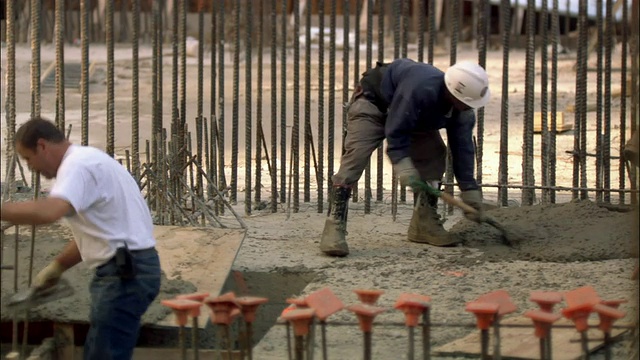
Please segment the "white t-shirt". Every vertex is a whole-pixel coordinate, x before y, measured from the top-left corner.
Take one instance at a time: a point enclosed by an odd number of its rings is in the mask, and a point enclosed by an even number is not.
[[[117,248],[127,245],[130,250],[148,249],[155,246],[152,218],[148,207],[134,179],[122,165],[101,150],[91,147],[71,145],[65,154],[56,176],[56,181],[50,192],[50,196],[66,200],[74,207],[75,213],[69,214],[66,218],[72,230],[83,261],[91,268],[95,268],[112,258]]]

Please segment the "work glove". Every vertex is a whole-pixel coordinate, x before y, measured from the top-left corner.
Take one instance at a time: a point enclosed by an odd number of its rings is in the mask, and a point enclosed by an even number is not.
[[[394,170],[402,186],[408,186],[414,188],[418,184],[420,180],[420,176],[417,170],[414,166],[412,161],[409,157],[405,157],[397,163],[393,165]]]
[[[468,190],[461,193],[461,198],[464,203],[477,210],[477,213],[467,212],[464,213],[465,217],[470,220],[479,223],[484,222],[482,195],[480,190]]]
[[[58,261],[54,260],[37,274],[31,285],[35,288],[45,288],[50,287],[56,284],[60,278],[63,272],[66,270]]]

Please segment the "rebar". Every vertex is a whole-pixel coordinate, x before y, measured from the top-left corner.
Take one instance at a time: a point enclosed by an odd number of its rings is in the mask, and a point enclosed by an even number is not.
[[[206,163],[203,154],[203,122],[205,121],[203,111],[204,76],[204,7],[205,5],[204,0],[200,0],[198,4],[198,52],[197,57],[198,61],[197,68],[197,105],[196,128],[196,146],[197,162],[204,167]],[[204,185],[202,176],[199,173],[196,178],[198,191],[198,195],[202,200],[204,197]]]
[[[360,17],[362,13],[362,7],[365,0],[356,0],[356,8],[354,26],[354,44],[355,42],[354,49],[354,89],[358,86],[359,82],[360,70],[360,21]],[[359,201],[359,196],[358,181],[352,186],[352,199],[354,203]],[[345,140],[347,133],[347,122],[345,121],[342,125],[342,154],[344,154],[345,148]],[[366,172],[365,175],[366,178]]]
[[[383,184],[384,166],[384,151],[382,141],[377,149],[377,168],[376,191],[376,202],[383,202],[383,192],[384,188]],[[378,9],[377,10],[378,16],[378,61],[383,63],[384,59],[384,1],[377,1]],[[425,4],[421,0],[421,4]]]
[[[408,38],[409,22],[408,18],[409,16],[409,12],[410,0],[402,0],[401,15],[402,26],[401,47],[401,56],[405,59],[408,55]]]
[[[533,165],[533,133],[534,111],[535,89],[535,35],[536,30],[535,17],[535,0],[527,0],[527,6],[526,29],[527,35],[526,60],[525,77],[525,110],[523,129],[523,140],[522,151],[523,155],[522,166],[522,185],[535,185]],[[535,198],[535,192],[529,188],[522,191],[522,205],[533,205]]]
[[[37,0],[31,0],[31,51],[32,55],[31,64],[31,118],[40,117],[41,107],[41,88],[40,84],[41,70],[41,38],[42,34],[41,29],[41,1]]]
[[[603,153],[602,144],[603,136],[602,132],[603,120],[603,54],[604,35],[603,30],[603,0],[596,0],[596,19],[597,39],[595,40],[597,60],[596,69],[597,67],[596,76],[596,155],[597,153],[595,170],[596,188],[601,188],[603,185]],[[596,191],[596,201],[602,201],[603,197],[603,193],[600,191]]]
[[[423,63],[424,59],[424,34],[426,27],[425,19],[426,13],[426,8],[425,1],[419,1],[418,12],[418,40],[417,38],[418,46],[418,61]],[[379,17],[382,17],[382,11],[378,11]],[[382,9],[382,6],[379,8]]]
[[[187,88],[187,59],[186,61],[187,53],[186,45],[187,31],[187,16],[189,1],[185,0],[179,0],[178,39],[179,69],[179,106],[177,136],[178,140],[177,145],[177,149],[183,149],[185,143],[187,128],[186,130],[187,108]],[[186,157],[186,154],[178,153],[177,162],[177,166],[184,166]],[[177,173],[176,178],[184,176],[182,173]]]
[[[299,41],[300,33],[299,29],[300,25],[300,14],[299,1],[295,1],[293,11],[294,18],[293,41],[294,62],[293,66],[293,123],[291,137],[291,149],[293,165],[293,172],[292,176],[293,182],[291,191],[293,192],[293,212],[296,213],[299,211],[299,165],[300,141],[299,137],[300,133],[300,47]]]
[[[256,108],[256,120],[257,132],[256,136],[255,173],[255,191],[254,198],[257,205],[261,204],[262,172],[262,143],[265,147],[264,151],[268,159],[268,151],[264,134],[263,123],[263,91],[257,91]],[[264,22],[264,1],[258,1],[258,6],[257,47],[258,51],[257,68],[257,89],[263,89],[263,50],[264,42],[263,38]],[[268,164],[269,171],[271,171],[271,166]],[[249,87],[247,91],[248,93],[251,89]],[[273,41],[270,45],[274,46]]]
[[[64,58],[64,32],[66,25],[64,21],[65,7],[65,1],[57,1],[55,4],[55,13],[56,61],[55,84],[56,82],[56,125],[61,129],[65,129],[65,101]]]
[[[620,106],[620,140],[619,145],[620,153],[623,153],[623,150],[626,144],[626,135],[627,99],[627,76],[628,36],[628,2],[622,2],[621,35],[621,83]],[[619,188],[621,189],[625,188],[625,159],[620,158],[619,165]],[[625,193],[620,191],[619,195],[620,203],[625,203]]]
[[[367,0],[367,16],[366,39],[366,70],[373,68],[372,46],[373,26],[373,16],[374,4],[373,0]],[[364,203],[364,213],[368,215],[371,211],[371,199],[372,195],[371,186],[371,158],[369,158],[368,164],[365,170],[365,180]],[[381,172],[381,168],[377,168],[377,173]]]
[[[114,158],[115,148],[115,87],[114,76],[115,76],[114,61],[114,0],[107,0],[106,5],[105,30],[107,53],[107,107],[106,111],[107,115],[106,147],[105,152]]]
[[[277,212],[278,197],[277,168],[277,83],[277,40],[277,23],[276,0],[271,0],[271,68],[270,72],[271,76],[270,82],[271,90],[271,115],[270,119],[271,133],[271,153],[273,158],[272,167],[270,172],[271,182],[271,212],[273,213]]]
[[[5,190],[3,188],[2,201],[6,200],[5,191],[12,190],[7,194],[12,194],[15,186],[15,165],[17,161],[17,154],[15,150],[16,114],[16,99],[15,95],[16,87],[16,56],[15,47],[16,39],[15,6],[15,1],[11,0],[6,1],[6,37],[7,41],[6,56],[6,68],[7,74],[5,107],[7,123],[6,126],[6,159],[10,159],[5,164],[6,168],[5,181]]]
[[[500,5],[500,12],[502,40],[502,91],[500,111],[500,162],[498,172],[498,183],[507,185],[509,181],[509,158],[507,153],[509,149],[509,48],[511,37],[510,28],[511,30],[511,2],[508,0],[501,0]],[[500,188],[498,191],[498,201],[501,206],[507,206],[509,195],[506,188]]]
[[[540,50],[540,64],[541,68],[540,83],[540,98],[541,120],[541,183],[543,186],[548,185],[549,161],[548,146],[549,138],[548,115],[548,0],[542,0],[540,15],[540,31],[542,43]],[[545,204],[549,202],[549,196],[548,191],[542,191],[542,203]]]
[[[217,191],[226,188],[225,170],[225,106],[225,86],[224,75],[225,67],[224,63],[225,47],[224,45],[226,40],[225,33],[225,1],[216,1],[213,3],[219,6],[218,11],[218,49],[218,96],[217,103],[218,109],[216,140],[217,144],[218,162],[218,176]],[[217,210],[220,213],[224,212],[224,208],[219,201]]]
[[[139,137],[139,42],[140,20],[140,0],[133,0],[132,5],[133,6],[132,13],[132,99],[132,121],[131,126],[132,136],[131,140],[132,154],[132,174],[139,185],[140,183],[140,170]]]
[[[334,152],[335,146],[334,142],[335,122],[335,92],[336,78],[335,74],[336,66],[336,22],[337,0],[331,0],[330,5],[330,29],[329,52],[329,75],[328,118],[327,127],[328,125],[327,144],[328,157],[327,162],[328,184],[327,186],[329,192],[333,186],[331,177],[334,175]],[[344,122],[342,130],[347,125]],[[344,140],[342,145],[344,148]]]
[[[478,1],[478,37],[477,41],[478,53],[478,62],[481,67],[486,68],[487,46],[489,34],[489,30],[490,4],[485,0]],[[478,183],[482,183],[483,173],[484,134],[485,114],[485,109],[483,107],[477,110],[476,129],[477,133],[476,162],[476,179]]]
[[[232,112],[232,146],[231,161],[230,200],[232,204],[237,204],[238,178],[238,162],[239,118],[239,77],[240,71],[239,67],[240,53],[240,22],[241,0],[236,0],[234,3],[234,31],[235,37],[233,55],[233,89]]]
[[[556,184],[556,153],[557,116],[557,97],[558,75],[558,45],[560,36],[559,29],[559,23],[558,0],[553,0],[551,32],[552,33],[551,42],[552,47],[551,52],[551,61],[552,65],[551,72],[551,87],[550,110],[551,114],[550,125],[551,128],[549,136],[549,168],[553,171],[549,171],[548,178],[549,176],[548,185],[553,188]],[[555,190],[551,190],[547,192],[548,194],[550,203],[555,203],[556,195]]]
[[[310,141],[311,115],[311,63],[311,19],[312,7],[310,3],[305,3],[305,58],[305,87],[304,96],[305,98],[304,115],[304,170],[303,174],[304,198],[303,199],[305,203],[309,202],[311,197],[310,194]]]
[[[80,20],[81,44],[81,79],[80,83],[81,103],[81,145],[88,146],[88,131],[89,125],[88,121],[89,111],[89,34],[89,14],[90,10],[88,4],[88,0],[80,0],[80,10],[81,16]]]
[[[428,33],[429,31],[428,41],[427,45],[428,49],[427,61],[429,64],[433,64],[434,56],[434,47],[436,39],[436,23],[435,19],[436,5],[436,1],[429,1],[428,8],[428,18],[429,28]]]
[[[252,71],[252,32],[253,14],[252,9],[254,4],[252,0],[246,0],[245,13],[245,48],[245,82],[246,86],[245,101],[245,201],[245,214],[250,215],[252,203],[252,166],[251,162],[252,156],[252,94],[252,79],[251,75]],[[261,138],[258,134],[257,139]],[[261,145],[258,143],[258,149]]]
[[[218,45],[217,40],[218,19],[217,8],[217,2],[211,2],[211,42],[210,87],[210,108],[209,127],[210,131],[208,136],[209,142],[209,148],[207,172],[211,177],[214,182],[208,182],[207,193],[208,200],[213,198],[213,188],[217,186],[217,143],[216,139],[217,129],[216,113],[217,107],[217,88],[216,84],[217,68],[217,49]],[[205,126],[206,129],[206,121]]]
[[[605,55],[604,63],[605,67],[604,90],[604,121],[603,128],[604,132],[603,137],[603,149],[602,153],[603,159],[603,186],[609,190],[611,187],[611,163],[610,159],[611,143],[611,85],[612,75],[611,71],[613,40],[614,33],[613,10],[613,0],[606,0],[606,8],[605,31],[604,45]],[[604,194],[603,200],[608,203],[611,201],[610,192]],[[586,186],[586,177],[584,185]]]
[[[579,38],[582,38],[583,46],[582,51],[577,60],[581,63],[577,78],[581,84],[581,94],[578,96],[580,100],[580,111],[576,113],[580,113],[579,130],[579,146],[580,154],[579,159],[580,187],[585,188],[587,185],[586,158],[585,154],[587,146],[587,66],[588,54],[587,50],[588,44],[588,2],[583,0],[579,4],[580,9],[579,14],[579,23],[583,24],[579,28],[580,33]],[[580,193],[580,199],[584,200],[588,198],[588,194],[585,190]]]
[[[286,132],[287,112],[287,92],[286,88],[287,80],[287,23],[286,19],[287,15],[287,10],[288,0],[281,0],[281,59],[281,93],[280,132],[280,176],[280,203],[286,203],[286,166],[287,136]]]

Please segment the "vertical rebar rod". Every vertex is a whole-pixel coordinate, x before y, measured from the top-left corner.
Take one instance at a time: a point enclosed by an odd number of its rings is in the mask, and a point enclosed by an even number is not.
[[[605,189],[611,189],[611,125],[611,91],[612,69],[612,55],[614,30],[613,13],[613,0],[606,0],[606,10],[604,48],[605,52],[604,59],[605,70],[604,85],[604,105],[603,144],[603,149],[602,153],[603,159],[603,185]],[[603,201],[610,204],[611,198],[611,192],[607,191],[604,195]]]
[[[246,88],[245,99],[245,214],[250,215],[252,204],[252,165],[251,161],[252,157],[252,105],[252,36],[253,28],[252,24],[254,20],[253,17],[253,8],[254,4],[252,0],[247,0],[245,6],[245,27],[245,84]],[[260,143],[258,142],[257,148],[260,148]],[[259,47],[257,51],[262,51]],[[257,139],[261,138],[258,134]]]
[[[241,0],[234,1],[233,16],[233,25],[235,36],[233,46],[233,100],[232,107],[233,115],[231,127],[231,179],[229,195],[229,202],[235,205],[238,201],[238,133],[239,125],[238,121],[239,113],[238,107],[240,102],[240,10],[242,6]]]
[[[366,69],[368,70],[373,67],[372,44],[373,28],[373,20],[374,0],[367,0],[367,15],[366,38]],[[371,211],[371,197],[372,193],[371,186],[371,160],[369,157],[369,161],[365,171],[365,180],[364,203],[364,213],[368,215]],[[378,172],[382,171],[378,168]]]
[[[310,159],[311,155],[310,152],[311,148],[310,143],[311,113],[311,96],[310,98],[311,90],[311,18],[312,6],[310,2],[307,2],[305,8],[305,77],[305,100],[304,119],[304,170],[303,174],[304,178],[304,202],[310,202]]]
[[[89,97],[89,15],[90,11],[88,3],[89,0],[81,0],[80,5],[81,19],[80,23],[81,39],[81,79],[80,83],[81,101],[81,145],[88,145],[88,135]]]
[[[597,32],[596,45],[596,53],[597,57],[596,72],[596,143],[595,180],[597,189],[602,189],[603,183],[603,155],[602,146],[603,134],[602,132],[603,120],[603,50],[604,38],[603,27],[603,0],[596,0],[596,28]],[[603,191],[596,191],[596,201],[601,202],[603,198]]]
[[[281,102],[280,123],[280,176],[280,203],[286,203],[286,161],[287,143],[286,139],[287,115],[287,92],[286,88],[287,80],[287,21],[286,22],[288,1],[286,0],[281,0],[281,57],[281,77],[280,98]]]
[[[273,213],[277,212],[278,199],[277,176],[277,92],[277,23],[276,0],[271,0],[271,58],[270,56],[271,74],[270,84],[271,90],[271,116],[270,120],[271,134],[271,152],[273,160],[271,166],[272,166],[270,174],[271,180],[271,212]]]
[[[17,162],[15,147],[16,115],[16,99],[15,95],[16,85],[16,54],[15,50],[16,36],[15,9],[15,0],[10,0],[6,2],[6,37],[7,41],[6,54],[7,77],[5,105],[7,128],[5,149],[6,153],[6,171],[5,184],[6,188],[11,190],[10,194],[13,192],[15,180],[15,166]]]
[[[329,109],[327,126],[328,126],[327,148],[328,152],[327,173],[328,171],[328,189],[330,190],[333,185],[331,178],[333,176],[334,168],[334,157],[335,141],[334,137],[335,131],[335,93],[336,78],[335,74],[336,66],[336,22],[337,0],[331,0],[330,5],[330,29],[329,52],[329,84],[328,109]]]
[[[325,182],[324,167],[325,152],[324,147],[324,143],[325,139],[324,134],[325,129],[324,116],[325,112],[324,93],[325,89],[324,84],[325,67],[324,60],[324,30],[325,26],[324,19],[324,1],[317,3],[318,27],[319,31],[318,36],[318,126],[318,167],[316,175],[318,180],[317,193],[318,200],[317,205],[317,212],[322,214],[324,206],[324,186]],[[343,53],[343,74],[348,80],[348,46],[345,46]],[[346,103],[345,96],[347,96],[348,87],[345,85],[343,88],[343,102]],[[345,44],[348,44],[348,31],[344,31]],[[344,28],[348,30],[348,16],[344,17],[345,24]],[[343,122],[347,112],[343,111]],[[346,7],[344,12],[348,15],[348,7]],[[345,1],[345,6],[347,6],[348,1]]]
[[[621,84],[620,107],[620,140],[619,145],[620,153],[623,153],[626,142],[626,136],[627,98],[627,75],[628,37],[628,4],[625,0],[622,4],[621,33]],[[625,159],[620,156],[619,165],[619,188],[624,189],[626,184],[625,167]],[[622,190],[619,194],[619,200],[620,204],[625,204],[625,194]]]
[[[578,78],[581,83],[580,106],[580,113],[579,150],[580,178],[580,187],[586,189],[587,185],[586,157],[587,145],[587,83],[588,35],[588,1],[580,1],[579,6],[580,6],[579,17],[582,24],[580,28],[580,36],[583,40],[582,54],[578,58],[581,64],[581,70]],[[579,197],[583,200],[587,199],[588,195],[586,190],[582,190]]]
[[[106,153],[113,157],[115,152],[115,142],[114,138],[115,134],[115,85],[114,78],[115,74],[114,61],[114,30],[114,0],[107,0],[106,5],[105,30],[107,53],[107,120],[106,143]]]
[[[393,55],[394,59],[399,58],[400,54],[400,20],[399,16],[401,7],[400,8],[399,0],[393,0],[392,6],[393,10],[393,43],[394,41]],[[393,221],[395,221],[397,212],[398,198],[398,188],[399,186],[396,175],[395,170],[392,169],[392,215]]]
[[[428,36],[428,41],[427,45],[428,49],[427,61],[429,64],[433,64],[434,58],[434,47],[436,39],[436,1],[429,1],[428,8],[428,21],[429,25]]]
[[[356,0],[356,9],[354,25],[354,43],[355,41],[354,50],[354,88],[359,85],[360,69],[360,18],[362,11],[362,5],[364,0]],[[352,186],[352,198],[353,202],[358,202],[359,196],[358,181]],[[347,134],[346,129],[347,123],[343,121],[342,134],[342,148],[344,153],[345,138]]]
[[[548,0],[542,0],[540,16],[540,31],[542,43],[540,50],[540,64],[541,68],[540,83],[540,98],[541,120],[541,182],[542,186],[548,186],[549,159],[548,154],[549,129],[548,124]],[[544,204],[549,203],[549,189],[543,189],[541,197]]]
[[[198,52],[197,57],[198,61],[197,68],[197,114],[196,133],[197,141],[196,145],[197,151],[197,161],[199,166],[206,167],[205,160],[203,156],[203,124],[204,120],[203,107],[204,85],[204,12],[205,0],[199,0],[198,7]],[[197,194],[202,201],[204,199],[203,178],[202,174],[199,171],[196,176],[197,186],[198,189]],[[204,214],[202,216],[202,222],[204,223],[205,219]]]
[[[132,19],[132,120],[131,127],[132,135],[131,139],[132,157],[132,174],[139,186],[141,181],[140,176],[139,131],[139,43],[140,21],[140,0],[133,0]]]
[[[426,26],[425,20],[426,14],[426,8],[425,1],[419,1],[419,6],[417,10],[418,12],[418,40],[417,38],[418,46],[418,61],[423,63],[424,59],[424,34]],[[380,17],[382,17],[382,13],[380,10],[378,13]]]
[[[368,331],[364,333],[364,345],[363,343],[364,351],[364,360],[371,360],[372,358],[372,332]]]
[[[217,70],[217,52],[218,46],[217,29],[218,23],[217,2],[211,2],[211,53],[210,76],[210,116],[209,120],[210,124],[209,140],[209,152],[207,173],[212,182],[208,180],[208,199],[214,198],[214,189],[217,185],[217,141],[216,137],[217,131],[217,105],[217,88],[216,84]],[[218,211],[215,208],[214,212]]]
[[[478,37],[477,41],[478,53],[478,61],[480,66],[486,68],[487,47],[489,34],[490,8],[490,5],[487,0],[480,0],[478,3]],[[477,133],[476,162],[476,179],[478,183],[482,184],[483,173],[482,169],[483,165],[484,136],[485,114],[485,108],[483,107],[477,110],[477,120],[476,129]]]
[[[548,183],[550,187],[555,187],[556,181],[556,146],[557,124],[557,97],[558,75],[558,46],[560,33],[559,24],[558,0],[553,0],[551,31],[552,35],[551,40],[552,47],[551,48],[551,87],[550,110],[551,114],[550,125],[551,129],[549,139],[549,170],[550,170]],[[549,203],[555,203],[556,195],[556,191],[552,188],[549,192]]]
[[[147,150],[152,152],[151,156],[152,162],[157,172],[159,164],[158,162],[157,143],[158,143],[156,127],[158,117],[158,108],[157,104],[158,100],[158,88],[157,86],[160,66],[158,63],[158,56],[157,51],[159,39],[158,39],[159,2],[153,2],[152,7],[151,25],[153,34],[152,35],[152,50],[153,52],[152,59],[152,131],[150,145],[147,146]],[[157,210],[157,209],[154,199],[157,195],[156,183],[155,178],[148,177],[149,190],[149,202],[151,205],[151,210]]]
[[[501,0],[500,8],[501,12],[502,53],[502,80],[501,103],[500,126],[500,141],[499,177],[499,184],[503,186],[499,188],[499,202],[501,206],[507,206],[508,202],[508,188],[505,186],[508,185],[508,151],[509,129],[509,56],[511,20],[511,7],[510,0]]]
[[[408,329],[408,352],[407,359],[410,360],[414,360],[415,356],[415,329],[413,326],[409,326]]]
[[[423,356],[423,360],[431,360],[431,331],[430,312],[430,308],[426,308],[423,313],[422,334],[422,342]]]
[[[225,87],[224,74],[225,68],[224,64],[225,54],[225,27],[226,23],[225,8],[225,1],[215,1],[214,3],[219,6],[218,11],[218,42],[219,46],[218,50],[218,96],[217,105],[219,110],[217,119],[218,127],[217,135],[218,155],[218,190],[223,191],[226,187],[225,170],[225,105]],[[218,202],[218,214],[224,211],[223,201]]]
[[[268,156],[268,151],[266,147],[263,125],[263,66],[264,26],[264,8],[265,6],[263,1],[258,1],[258,7],[257,44],[258,57],[257,60],[257,89],[262,90],[257,92],[256,109],[256,124],[257,130],[256,135],[255,172],[255,192],[254,197],[256,205],[261,203],[262,173],[262,144],[265,144],[265,152]],[[248,93],[252,89],[247,89]]]
[[[56,90],[56,123],[59,129],[65,129],[65,100],[64,51],[64,39],[65,23],[64,19],[65,9],[65,1],[55,1],[55,21],[56,53],[56,70],[55,74]]]
[[[293,195],[293,210],[296,214],[299,210],[299,160],[299,153],[300,143],[299,139],[300,127],[300,116],[299,112],[300,108],[300,47],[299,41],[300,33],[299,28],[300,26],[299,1],[294,1],[294,6],[293,10],[294,16],[293,43],[294,61],[293,68],[293,110],[292,143],[293,179],[292,189]]]
[[[31,117],[39,117],[41,110],[41,88],[40,84],[41,70],[41,48],[40,44],[41,36],[41,1],[37,0],[31,0],[31,50],[32,54],[31,65]]]
[[[631,85],[632,87],[630,91],[631,96],[630,109],[630,128],[631,136],[637,136],[637,128],[640,121],[639,102],[640,93],[639,80],[639,61],[631,61]],[[640,47],[639,31],[638,26],[631,26],[630,57],[632,59],[638,59]],[[632,3],[630,19],[629,24],[637,24],[640,20],[640,3],[636,1]],[[637,181],[630,181],[630,188],[635,191],[637,187]],[[635,180],[637,173],[636,168],[631,168],[630,173]],[[635,196],[631,197],[631,204],[637,204],[637,197]]]
[[[526,28],[527,38],[525,76],[525,113],[523,127],[523,143],[522,148],[523,152],[522,171],[522,182],[523,186],[531,186],[535,184],[533,170],[533,129],[534,113],[535,91],[535,34],[536,30],[535,17],[536,13],[534,0],[527,0],[527,7]],[[534,201],[535,195],[534,189],[522,189],[522,205],[532,205]]]
[[[174,155],[178,160],[176,165],[182,169],[184,168],[187,155],[183,153],[185,146],[186,135],[187,103],[187,63],[186,56],[187,18],[187,13],[189,4],[189,0],[180,0],[179,5],[179,20],[178,29],[179,33],[178,37],[179,69],[179,102],[180,110],[178,114],[178,127],[177,131],[179,140],[177,144],[177,149],[178,153]],[[176,178],[184,176],[182,172],[177,172]],[[188,154],[191,155],[190,150]]]
[[[457,47],[459,34],[460,20],[460,0],[452,0],[449,15],[451,26],[450,55],[450,65],[454,65],[457,61]],[[450,149],[450,146],[447,146],[446,157],[446,166],[445,181],[449,184],[453,183],[453,170],[452,157]],[[453,195],[453,185],[446,185],[444,189],[446,193]],[[453,207],[447,204],[447,214],[453,214]]]
[[[410,0],[402,0],[401,15],[402,26],[401,49],[401,56],[405,59],[408,55],[408,37],[409,23],[410,23],[409,19],[409,14]]]
[[[180,8],[180,4],[178,0],[173,0],[172,13],[172,68],[171,75],[172,79],[171,86],[171,120],[170,131],[172,139],[177,141],[177,148],[181,150],[181,141],[177,139],[180,135],[180,119],[178,97],[180,83],[179,82],[179,32],[180,25],[179,20]],[[181,174],[172,171],[171,178],[171,189],[179,202],[182,197],[182,191],[179,191],[180,183],[177,177]],[[175,154],[176,167],[182,168],[183,164],[179,161],[177,153]]]
[[[382,142],[381,142],[377,150],[377,168],[376,191],[376,202],[383,202],[384,178],[384,150]],[[377,7],[378,21],[378,61],[383,63],[384,59],[384,1],[377,1],[378,9]]]

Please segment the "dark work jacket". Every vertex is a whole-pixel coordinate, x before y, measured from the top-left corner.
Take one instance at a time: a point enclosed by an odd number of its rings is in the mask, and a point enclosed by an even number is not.
[[[472,138],[472,131],[475,125],[475,115],[473,110],[461,112],[455,110],[451,111],[452,105],[446,96],[446,89],[444,81],[444,72],[429,64],[416,62],[409,59],[398,59],[384,66],[379,93],[384,103],[387,107],[387,116],[385,128],[385,134],[388,146],[387,153],[392,163],[396,164],[402,159],[409,156],[410,143],[412,134],[417,131],[446,129],[448,139],[453,160],[453,170],[461,190],[469,190],[478,188],[474,175],[474,146]],[[451,112],[450,117],[445,117]]]

